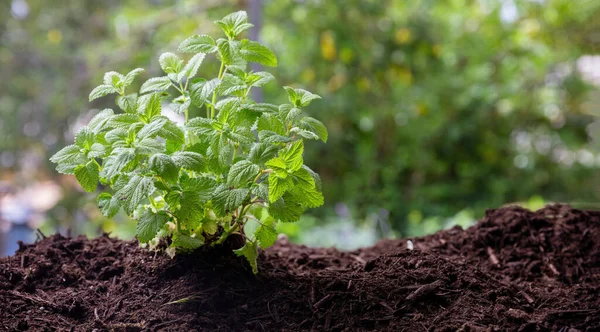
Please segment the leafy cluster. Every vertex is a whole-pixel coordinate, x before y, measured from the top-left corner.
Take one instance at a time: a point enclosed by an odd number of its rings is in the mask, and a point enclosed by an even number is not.
[[[279,105],[255,102],[249,97],[251,89],[261,87],[275,78],[267,72],[247,71],[247,61],[269,66],[277,66],[276,57],[268,48],[254,41],[237,37],[251,26],[244,11],[239,11],[215,22],[227,37],[215,39],[207,35],[195,35],[183,41],[179,47],[179,53],[192,54],[186,62],[174,53],[163,53],[158,61],[166,76],[151,78],[141,85],[139,93],[127,93],[127,89],[143,70],[138,68],[125,75],[115,72],[106,72],[103,83],[90,93],[89,101],[114,93],[119,112],[107,109],[100,112],[84,127],[77,132],[74,144],[64,148],[51,157],[60,173],[73,174],[86,191],[94,192],[99,182],[113,190],[99,194],[98,204],[105,216],[112,217],[121,209],[137,221],[137,237],[141,243],[156,244],[159,238],[169,238],[171,252],[221,244],[232,234],[241,234],[245,244],[234,252],[247,257],[255,274],[258,248],[271,246],[276,239],[276,222],[295,222],[307,208],[323,205],[320,177],[303,163],[304,139],[327,140],[327,131],[322,122],[306,115],[302,110],[320,96],[304,90],[285,87],[290,103]],[[202,63],[212,53],[221,62],[218,77],[211,79],[196,77]],[[179,124],[163,114],[165,104],[176,113],[185,115],[185,121]],[[193,107],[206,110],[206,117],[188,118],[188,110]]]

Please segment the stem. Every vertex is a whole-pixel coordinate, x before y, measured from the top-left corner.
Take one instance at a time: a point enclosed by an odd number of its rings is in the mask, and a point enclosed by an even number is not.
[[[214,118],[215,116],[215,106],[217,97],[216,88],[215,91],[213,93],[212,101],[211,114],[210,118]],[[220,68],[219,70],[218,79],[221,80],[225,72],[225,64],[222,60],[221,62]]]
[[[261,170],[258,175],[257,175],[253,181],[253,182],[257,182],[263,174],[271,173],[274,170],[270,169],[265,169],[267,170]]]
[[[220,244],[222,244],[227,238],[230,235],[238,229],[241,223],[236,221],[236,222],[229,230],[222,234],[220,238],[216,241],[212,243],[212,246]]]
[[[188,114],[188,110],[187,107],[184,113],[185,115],[185,124],[187,124],[189,115]]]

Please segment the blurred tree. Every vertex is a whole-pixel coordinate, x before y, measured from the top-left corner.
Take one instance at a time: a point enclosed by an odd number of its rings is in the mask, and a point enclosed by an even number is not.
[[[589,95],[598,91],[581,78],[576,62],[582,55],[598,53],[599,1],[543,0],[422,0],[404,1],[382,0],[263,0],[262,40],[274,49],[280,60],[275,74],[283,84],[299,81],[307,88],[324,96],[324,100],[310,107],[330,127],[330,140],[325,146],[315,145],[307,157],[323,176],[327,206],[318,213],[327,214],[336,202],[348,202],[356,215],[363,216],[384,208],[391,212],[390,220],[397,230],[406,231],[421,221],[452,216],[468,208],[479,217],[485,208],[497,207],[507,202],[524,201],[536,195],[555,201],[598,201],[598,155],[586,130],[591,122]],[[46,157],[71,139],[82,118],[93,116],[86,95],[109,67],[125,72],[139,65],[156,74],[160,47],[172,49],[189,34],[212,31],[211,19],[248,5],[246,1],[138,0],[112,1],[71,1],[11,0],[0,3],[0,177],[21,185],[54,175]],[[264,100],[283,99],[285,93],[267,85]],[[61,204],[70,207],[67,214],[54,214],[65,220],[73,220],[77,204]],[[110,106],[110,100],[99,100],[90,106],[99,109]],[[80,195],[68,195],[66,200],[80,199]],[[66,185],[67,190],[78,190],[76,186]]]

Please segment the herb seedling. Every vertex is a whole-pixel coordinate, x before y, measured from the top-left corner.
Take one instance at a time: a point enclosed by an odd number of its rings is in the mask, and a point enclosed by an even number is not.
[[[141,85],[140,93],[128,93],[128,88],[143,69],[137,68],[125,75],[115,72],[106,72],[103,83],[90,93],[90,101],[114,93],[119,112],[108,109],[101,111],[84,127],[75,134],[75,143],[62,149],[50,158],[59,173],[73,174],[86,191],[95,192],[98,182],[113,190],[99,194],[98,204],[105,217],[113,217],[121,208],[137,222],[136,235],[141,243],[157,244],[160,238],[170,238],[169,252],[192,250],[204,246],[221,245],[231,234],[239,234],[244,240],[243,247],[234,250],[237,255],[245,256],[256,274],[258,247],[265,248],[276,242],[276,222],[296,222],[307,208],[323,205],[320,177],[303,162],[303,139],[327,140],[328,134],[322,122],[306,115],[302,109],[320,96],[304,90],[285,87],[290,103],[279,105],[255,102],[250,97],[251,89],[261,87],[275,78],[269,73],[247,71],[247,61],[269,66],[277,66],[276,57],[268,48],[254,41],[237,37],[251,26],[244,11],[238,11],[215,22],[225,32],[225,37],[216,39],[206,35],[195,35],[183,41],[178,48],[179,53],[191,54],[186,62],[174,53],[163,53],[158,61],[166,76],[151,78]],[[210,79],[196,77],[202,62],[213,53],[220,62],[218,77]],[[162,106],[167,104],[176,113],[185,115],[183,124],[171,120],[163,114]],[[189,118],[188,110],[193,107],[206,110],[206,117]]]

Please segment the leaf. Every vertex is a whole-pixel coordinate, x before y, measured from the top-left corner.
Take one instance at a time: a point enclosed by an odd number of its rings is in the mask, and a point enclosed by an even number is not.
[[[224,64],[229,65],[233,64],[237,55],[239,51],[240,41],[230,40],[221,38],[217,40],[217,46],[219,51],[219,55]]]
[[[108,128],[109,128],[108,124],[111,118],[114,114],[114,111],[111,109],[104,109],[93,117],[88,124],[88,128],[94,133],[98,133]]]
[[[258,248],[255,242],[246,241],[243,247],[234,251],[237,256],[242,256],[246,258],[250,265],[254,274],[258,273],[257,263],[258,253]]]
[[[75,176],[79,183],[85,191],[92,193],[95,191],[99,180],[99,165],[93,160],[86,164],[77,166],[74,170]]]
[[[107,85],[112,86],[118,89],[118,88],[122,86],[124,77],[123,75],[119,73],[114,71],[111,71],[104,74],[103,81],[104,85]]]
[[[169,88],[171,84],[171,80],[166,76],[162,76],[164,77],[155,77],[148,80],[142,85],[140,91],[141,93],[154,92],[161,92],[165,91]]]
[[[162,101],[159,93],[150,93],[152,94],[145,95],[140,97],[138,103],[137,108],[139,113],[144,115],[147,122],[151,121],[153,118],[161,115],[162,105]]]
[[[269,184],[269,202],[275,202],[280,198],[290,189],[295,185],[291,177],[287,177],[283,178],[274,173],[271,173],[268,178]]]
[[[277,233],[275,227],[275,219],[269,216],[269,217],[262,221],[259,227],[255,230],[254,234],[257,241],[261,248],[265,249],[266,248],[272,246],[275,242],[277,238]]]
[[[248,75],[247,76],[245,80],[246,84],[247,84],[254,87],[261,87],[273,80],[274,80],[274,76],[270,73],[262,71],[260,72],[252,73]]]
[[[94,141],[95,136],[92,130],[90,130],[87,126],[83,126],[85,127],[82,127],[76,132],[75,137],[75,145],[76,145],[82,148],[89,149],[94,142]]]
[[[175,164],[179,167],[187,169],[193,171],[202,172],[205,167],[205,163],[204,158],[201,154],[194,152],[187,151],[178,152],[174,153],[171,157]]]
[[[134,175],[124,187],[114,195],[123,201],[123,207],[125,211],[130,216],[144,198],[153,193],[155,189],[153,183],[153,178],[138,175]]]
[[[188,53],[199,53],[197,52],[206,53],[213,53],[217,51],[216,43],[213,38],[207,35],[195,35],[186,39],[179,45],[178,50],[179,52]]]
[[[246,40],[242,40],[239,53],[241,57],[245,60],[251,62],[255,62],[264,65],[264,66],[275,67],[277,66],[277,60],[275,56],[270,49],[263,45],[257,42],[245,39]]]
[[[201,138],[208,137],[212,136],[216,131],[213,124],[216,120],[204,118],[199,117],[190,120],[186,125],[187,129],[197,135]]]
[[[175,215],[180,224],[186,228],[186,229],[191,230],[198,228],[200,224],[204,217],[204,210],[202,205],[203,203],[197,193],[190,191],[184,191],[180,200],[180,206],[179,210],[175,214]]]
[[[296,137],[304,139],[314,140],[318,140],[319,138],[317,135],[310,131],[302,129],[297,127],[294,127],[290,129],[290,134],[292,134]]]
[[[139,117],[135,114],[128,113],[124,113],[122,114],[118,114],[111,117],[108,123],[110,127],[115,128],[129,128],[132,124],[140,122]]]
[[[103,158],[106,153],[106,147],[103,145],[99,143],[93,143],[88,153],[87,157],[90,158]]]
[[[89,100],[90,102],[96,99],[106,96],[106,95],[119,92],[119,90],[112,86],[103,84],[93,89],[89,95]]]
[[[286,129],[284,124],[275,116],[268,114],[262,114],[258,121],[257,126],[257,130],[262,131],[267,130],[275,133],[279,135],[286,135]]]
[[[328,133],[327,129],[324,124],[320,121],[314,118],[310,117],[305,117],[300,121],[299,126],[303,129],[311,132],[315,134],[320,139],[324,142],[327,142],[328,138]]]
[[[246,91],[247,87],[246,83],[241,79],[233,75],[229,74],[225,74],[221,83],[218,89],[219,94],[224,96],[227,95],[231,95],[237,92],[242,91]]]
[[[201,203],[204,203],[208,201],[212,198],[213,194],[217,188],[217,184],[215,180],[209,177],[199,177],[197,178],[191,178],[181,181],[181,186],[184,191],[188,191],[193,192],[197,194]]]
[[[135,153],[138,155],[150,155],[164,152],[165,149],[164,142],[153,137],[146,137],[142,139],[135,142]]]
[[[287,177],[287,165],[284,159],[283,159],[279,157],[274,157],[276,158],[271,159],[265,163],[265,166],[270,168],[272,169],[276,172],[279,177]]]
[[[180,73],[180,79],[184,77],[190,78],[196,75],[197,72],[205,57],[205,53],[198,53],[191,58]]]
[[[51,156],[49,160],[54,163],[58,164],[62,164],[71,163],[77,160],[81,156],[83,156],[81,152],[81,147],[74,145],[68,145],[57,152],[52,156]]]
[[[122,171],[129,163],[135,159],[135,150],[132,148],[118,148],[113,150],[112,154],[103,161],[103,166],[102,170],[100,174],[102,178],[111,179]]]
[[[320,95],[315,94],[303,89],[295,89],[288,86],[283,87],[288,93],[289,101],[297,107],[305,107],[309,105],[311,101],[317,99],[321,99]]]
[[[236,187],[244,186],[255,177],[256,177],[260,170],[258,166],[247,160],[242,160],[232,165],[229,171],[227,179],[227,185]]]
[[[120,208],[120,201],[108,193],[101,193],[98,197],[97,201],[100,209],[105,217],[110,218],[116,215]]]
[[[269,213],[275,218],[283,222],[297,222],[305,210],[305,208],[302,204],[302,201],[290,194],[286,193],[283,197],[273,203],[269,204]]]
[[[276,156],[278,149],[279,148],[275,145],[267,143],[254,143],[248,155],[248,160],[254,164],[261,165],[265,163]]]
[[[213,93],[220,84],[221,80],[217,78],[204,82],[192,88],[190,94],[192,101],[195,106],[200,107],[205,103],[210,103],[210,99]]]
[[[176,190],[172,190],[165,195],[164,198],[165,201],[169,206],[170,211],[174,212],[180,209],[181,205],[182,192]]]
[[[159,59],[159,63],[163,71],[168,74],[174,73],[175,75],[181,71],[183,65],[183,61],[175,53],[167,52],[160,55]]]
[[[123,85],[126,87],[132,84],[134,79],[142,72],[145,70],[142,68],[136,68],[131,71],[124,77],[123,81]]]
[[[307,171],[311,176],[313,179],[315,184],[315,188],[319,191],[321,191],[322,180],[321,179],[319,175],[307,166],[303,164],[302,169],[303,169]]]
[[[292,193],[302,200],[302,206],[310,208],[315,208],[324,205],[324,198],[321,192],[317,191],[314,187],[310,189],[300,188],[297,187],[292,190]]]
[[[200,236],[194,237],[182,234],[175,234],[173,237],[173,241],[171,245],[172,247],[184,249],[189,250],[193,250],[201,247],[204,243],[204,238]]]
[[[259,141],[259,142],[266,143],[287,143],[292,141],[292,139],[291,138],[286,136],[280,135],[274,132],[266,130],[263,130],[258,133]]]
[[[157,135],[167,140],[167,143],[171,142],[173,144],[180,145],[185,143],[185,135],[183,131],[178,124],[172,121],[167,121],[163,127],[159,131]]]
[[[169,120],[168,118],[164,117],[158,117],[154,119],[150,123],[143,126],[141,130],[137,133],[137,137],[140,139],[147,138],[154,138]]]
[[[145,209],[142,213],[136,227],[136,236],[140,243],[145,243],[153,239],[165,224],[169,221],[170,217],[165,211],[159,211],[156,213],[149,209]]]
[[[227,36],[231,38],[235,37],[245,30],[254,26],[248,22],[248,17],[246,11],[239,11],[230,14],[226,16],[222,19],[214,22],[219,26],[220,26]]]
[[[120,109],[127,113],[134,113],[136,112],[137,102],[138,97],[137,93],[133,93],[123,96],[119,96],[116,98],[116,102]]]
[[[232,211],[240,207],[248,195],[250,190],[246,188],[231,189],[224,185],[220,185],[216,190],[212,199],[213,207],[214,211],[217,216],[224,216],[230,211]]]
[[[280,151],[279,156],[284,160],[286,164],[288,169],[293,172],[297,171],[301,168],[303,163],[303,159],[302,155],[304,150],[304,146],[302,141],[298,140],[286,148]]]
[[[177,166],[173,161],[169,155],[158,153],[151,156],[149,160],[149,164],[150,168],[168,182],[176,183],[179,177],[179,170]]]

